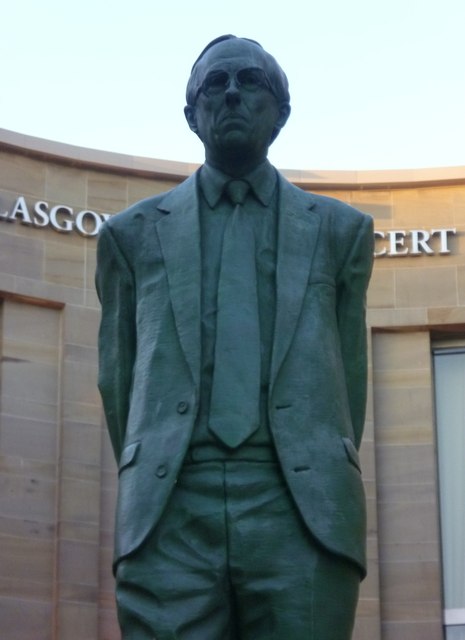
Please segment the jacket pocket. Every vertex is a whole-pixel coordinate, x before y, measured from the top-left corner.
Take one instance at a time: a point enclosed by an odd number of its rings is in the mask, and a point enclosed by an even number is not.
[[[123,450],[119,461],[118,472],[119,473],[129,466],[134,463],[140,446],[140,442],[135,442],[126,446]]]
[[[319,271],[311,274],[308,284],[312,286],[318,284],[323,284],[335,287],[336,285],[335,279],[332,275]]]
[[[353,443],[350,438],[344,437],[342,439],[349,462],[354,465],[357,470],[361,473],[361,466],[358,451]]]

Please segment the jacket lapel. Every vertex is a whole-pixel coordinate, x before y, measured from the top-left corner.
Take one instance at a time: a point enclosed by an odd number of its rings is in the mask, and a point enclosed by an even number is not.
[[[167,195],[157,207],[167,214],[157,223],[156,227],[165,263],[171,300],[179,339],[196,385],[200,384],[200,358],[201,340],[200,325],[201,269],[199,210],[196,173]],[[279,187],[279,220],[277,274],[277,295],[275,328],[271,370],[271,385],[275,380],[278,372],[291,343],[297,324],[307,287],[320,225],[320,217],[309,210],[313,207],[311,195],[295,187],[280,176]]]
[[[156,227],[165,263],[171,300],[178,336],[196,386],[200,385],[200,352],[201,346],[200,323],[201,279],[200,231],[199,222],[199,208],[196,173],[166,196],[158,206],[166,215],[158,221]]]
[[[315,205],[312,196],[291,184],[280,176],[278,251],[277,264],[277,295],[275,327],[271,369],[271,385],[273,385],[279,370],[288,350],[295,332],[307,287],[320,226],[320,217],[310,210]]]

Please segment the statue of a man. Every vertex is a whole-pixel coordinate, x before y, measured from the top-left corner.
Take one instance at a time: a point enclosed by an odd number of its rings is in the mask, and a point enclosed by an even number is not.
[[[205,147],[205,164],[190,178],[170,192],[148,198],[109,220],[103,227],[98,244],[97,288],[102,305],[99,384],[119,472],[114,564],[119,621],[125,640],[347,640],[351,637],[360,581],[365,572],[365,504],[358,455],[364,422],[366,391],[365,295],[372,264],[373,231],[371,218],[336,200],[307,193],[288,183],[267,161],[267,150],[288,118],[290,110],[287,78],[275,59],[254,41],[227,35],[210,42],[195,62],[187,87],[186,119]]]

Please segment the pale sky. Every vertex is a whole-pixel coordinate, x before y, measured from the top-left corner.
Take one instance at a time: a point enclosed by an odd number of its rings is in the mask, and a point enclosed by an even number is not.
[[[105,0],[9,0],[1,9],[0,65],[1,71],[0,128],[80,146],[141,156],[198,163],[203,161],[203,146],[189,129],[183,115],[185,85],[193,62],[208,41],[226,32],[255,39],[274,55],[289,77],[292,114],[270,152],[270,160],[281,169],[386,169],[465,165],[465,0],[285,0],[236,0],[230,3],[219,0]]]

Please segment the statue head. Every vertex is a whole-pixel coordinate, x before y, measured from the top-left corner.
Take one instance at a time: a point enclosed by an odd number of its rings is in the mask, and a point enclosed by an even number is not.
[[[229,173],[245,173],[265,159],[270,145],[286,122],[290,112],[288,84],[286,76],[274,58],[255,41],[226,34],[210,42],[194,63],[187,86],[185,114],[190,127],[203,142],[208,162]]]

